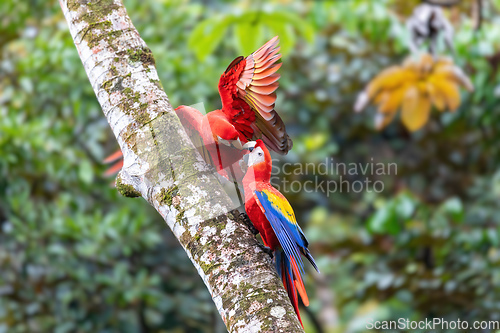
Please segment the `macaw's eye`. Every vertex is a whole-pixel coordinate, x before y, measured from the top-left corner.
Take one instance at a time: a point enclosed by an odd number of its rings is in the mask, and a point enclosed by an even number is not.
[[[260,151],[258,154],[258,156],[262,156],[263,155]]]

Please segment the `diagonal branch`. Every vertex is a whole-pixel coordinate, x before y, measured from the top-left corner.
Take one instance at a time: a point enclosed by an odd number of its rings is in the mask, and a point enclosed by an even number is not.
[[[170,104],[157,75],[153,55],[134,27],[120,0],[60,0],[60,4],[84,67],[104,113],[118,141],[124,156],[124,166],[117,178],[117,188],[123,194],[130,197],[141,196],[151,204],[163,217],[185,250],[209,290],[223,320],[230,332],[303,332],[292,307],[268,256],[260,249],[256,240],[246,227],[216,178],[211,168],[207,166],[192,145]]]

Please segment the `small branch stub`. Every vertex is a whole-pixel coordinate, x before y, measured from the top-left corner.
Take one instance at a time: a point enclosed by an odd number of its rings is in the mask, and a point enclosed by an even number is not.
[[[122,179],[121,172],[117,175],[116,180],[116,187],[119,193],[124,196],[126,197],[133,198],[140,197],[141,193],[134,188],[133,185],[128,184],[124,183]]]

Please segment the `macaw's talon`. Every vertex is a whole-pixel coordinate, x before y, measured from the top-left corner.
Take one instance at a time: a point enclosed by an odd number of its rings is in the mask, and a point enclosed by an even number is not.
[[[244,223],[253,235],[257,235],[259,233],[257,229],[256,229],[246,213],[240,213],[239,217]]]
[[[231,142],[228,140],[223,139],[219,136],[217,136],[217,143],[222,144],[229,147],[231,146]]]
[[[272,249],[260,243],[258,243],[259,247],[273,259],[274,257],[273,250],[270,250]]]

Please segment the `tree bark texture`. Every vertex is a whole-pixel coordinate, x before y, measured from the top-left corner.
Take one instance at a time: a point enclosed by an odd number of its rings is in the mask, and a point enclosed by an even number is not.
[[[171,106],[159,80],[153,55],[133,25],[121,0],[60,0],[60,4],[85,70],[104,113],[124,155],[124,166],[117,178],[117,188],[124,196],[135,197],[142,196],[160,213],[183,247],[206,285],[229,332],[303,332],[269,256],[261,250],[255,238],[242,222],[230,199],[223,190],[212,168],[206,164],[193,146]]]

